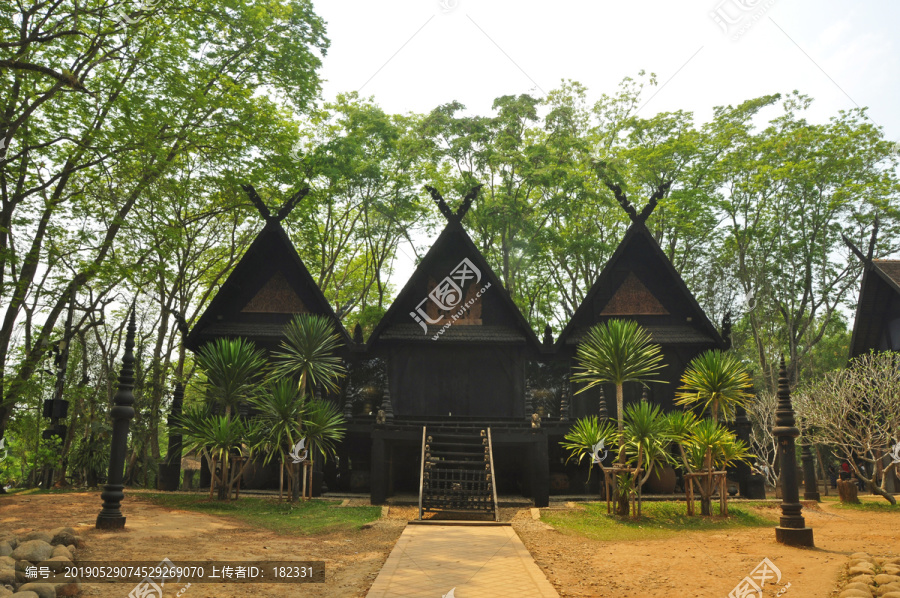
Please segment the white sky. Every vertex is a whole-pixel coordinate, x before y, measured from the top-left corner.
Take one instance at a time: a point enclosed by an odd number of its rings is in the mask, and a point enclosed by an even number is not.
[[[738,103],[762,95],[797,90],[816,99],[807,118],[822,123],[841,110],[864,106],[889,139],[900,140],[900,80],[900,43],[895,32],[900,19],[900,2],[884,0],[861,3],[845,0],[647,0],[627,2],[559,0],[554,3],[529,0],[366,0],[314,1],[316,12],[327,21],[327,34],[332,44],[322,70],[325,100],[333,99],[337,93],[358,90],[390,113],[423,112],[457,99],[474,114],[490,115],[493,99],[502,95],[545,92],[557,87],[562,79],[573,79],[588,87],[588,100],[593,103],[602,93],[613,94],[624,76],[636,77],[641,69],[658,74],[659,86],[646,95],[657,93],[641,108],[641,117],[681,109],[692,111],[698,124],[711,118],[713,106]],[[399,263],[393,282],[401,289],[413,267],[411,263]],[[712,15],[737,22],[725,34]],[[741,25],[752,25],[741,34]]]

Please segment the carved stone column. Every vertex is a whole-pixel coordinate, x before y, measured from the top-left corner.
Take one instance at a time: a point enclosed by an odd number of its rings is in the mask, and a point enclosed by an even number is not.
[[[131,312],[126,337],[122,368],[119,375],[118,389],[113,401],[114,405],[111,411],[113,423],[108,481],[102,494],[103,507],[97,518],[96,529],[124,529],[126,518],[120,511],[120,504],[124,496],[124,468],[130,422],[134,415],[133,405],[135,401],[133,393],[134,377],[134,350],[136,329],[135,316],[135,309],[133,305]]]
[[[795,440],[799,435],[799,430],[795,425],[794,411],[792,407],[784,357],[782,354],[780,363],[778,397],[775,426],[772,431],[781,449],[781,471],[782,497],[780,526],[776,527],[776,541],[790,546],[813,546],[813,530],[805,526],[805,521],[802,515],[802,505],[799,501],[799,490],[795,449]]]

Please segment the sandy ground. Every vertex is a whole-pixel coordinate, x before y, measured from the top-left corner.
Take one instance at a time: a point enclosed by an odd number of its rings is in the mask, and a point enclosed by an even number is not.
[[[782,572],[781,582],[774,590],[766,589],[764,597],[774,596],[784,585],[791,584],[782,594],[785,598],[824,598],[834,595],[851,553],[867,552],[875,556],[900,556],[900,513],[874,513],[836,509],[833,504],[821,503],[821,507],[805,508],[803,512],[808,527],[813,527],[815,549],[792,548],[776,543],[773,527],[685,533],[675,538],[645,541],[611,542],[596,541],[558,531],[522,512],[513,520],[514,527],[536,561],[562,596],[666,598],[673,597],[724,597],[766,557]],[[778,519],[780,509],[762,509],[771,518]]]
[[[563,533],[532,519],[531,509],[502,509],[501,518],[509,520],[561,596],[600,597],[724,597],[766,557],[782,571],[781,584],[766,590],[764,597],[774,596],[781,585],[792,584],[781,594],[787,598],[820,598],[833,596],[851,552],[865,552],[881,556],[900,556],[900,514],[847,511],[827,505],[804,510],[808,525],[814,528],[816,549],[789,548],[775,543],[773,528],[687,533],[657,541],[601,542]],[[77,560],[160,560],[165,557],[173,561],[224,560],[324,560],[327,572],[325,584],[283,585],[195,584],[189,588],[168,584],[165,596],[233,598],[248,596],[304,596],[341,598],[365,595],[408,519],[415,517],[414,507],[391,507],[389,515],[366,529],[309,538],[285,535],[245,526],[232,519],[157,507],[132,494],[122,505],[128,520],[124,532],[100,532],[93,527],[101,503],[96,493],[27,496],[0,496],[0,535],[69,525],[78,529],[86,545],[77,555]],[[84,584],[84,596],[126,597],[133,584]]]
[[[180,595],[188,598],[287,597],[300,596],[337,598],[364,596],[405,526],[405,520],[389,519],[379,521],[367,529],[312,537],[283,535],[265,529],[249,528],[234,519],[159,507],[143,500],[137,494],[127,495],[121,509],[127,519],[125,531],[100,531],[93,527],[102,504],[98,493],[69,493],[52,495],[22,496],[0,496],[0,533],[24,533],[31,530],[47,530],[65,525],[72,526],[83,539],[85,547],[76,553],[76,561],[160,561],[167,557],[173,562],[214,560],[325,561],[326,583],[313,584],[194,584],[179,594],[184,585],[165,585],[165,597]],[[125,598],[135,584],[83,584],[83,596]]]

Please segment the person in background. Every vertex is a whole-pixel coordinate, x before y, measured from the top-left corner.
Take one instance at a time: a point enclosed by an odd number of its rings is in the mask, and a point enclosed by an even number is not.
[[[851,476],[849,463],[846,460],[842,462],[841,466],[840,479],[843,480],[849,480]]]
[[[831,488],[837,488],[837,472],[835,466],[832,464],[828,466],[827,471],[831,486]]]

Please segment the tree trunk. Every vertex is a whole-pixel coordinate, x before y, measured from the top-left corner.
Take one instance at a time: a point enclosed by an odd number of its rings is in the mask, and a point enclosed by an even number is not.
[[[859,504],[857,484],[852,480],[837,480],[838,492],[841,502],[844,503]]]
[[[702,493],[700,503],[701,501],[701,515],[710,516],[711,514],[711,496],[705,493]]]

